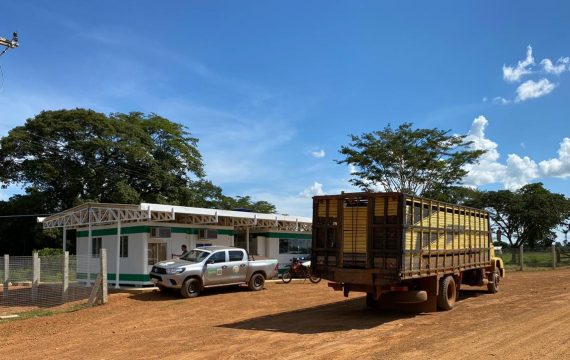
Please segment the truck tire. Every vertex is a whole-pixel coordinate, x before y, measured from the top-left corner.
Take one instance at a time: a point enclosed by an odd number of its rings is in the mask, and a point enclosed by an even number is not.
[[[488,291],[491,293],[496,293],[499,291],[500,275],[500,271],[498,267],[495,267],[492,277],[487,285]]]
[[[248,284],[249,289],[253,291],[258,291],[263,289],[264,287],[265,277],[260,273],[256,273],[252,275]]]
[[[452,275],[448,275],[441,279],[440,284],[439,291],[437,299],[437,304],[440,309],[445,310],[450,310],[454,307],[457,295],[457,291],[455,281]]]
[[[185,280],[182,286],[181,291],[181,295],[186,298],[190,298],[197,297],[199,294],[201,289],[201,285],[199,280],[195,278],[190,278]]]

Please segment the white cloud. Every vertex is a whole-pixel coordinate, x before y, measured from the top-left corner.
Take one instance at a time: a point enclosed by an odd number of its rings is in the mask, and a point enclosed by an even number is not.
[[[553,91],[556,85],[552,83],[547,79],[543,78],[537,82],[529,80],[521,84],[517,89],[517,96],[515,101],[518,102],[526,101],[526,100],[540,97],[548,94]]]
[[[511,102],[511,101],[499,96],[493,98],[493,103],[496,104],[507,104]]]
[[[465,169],[469,172],[463,182],[466,186],[475,187],[488,184],[501,183],[506,189],[515,189],[520,187],[539,176],[538,167],[534,161],[527,157],[521,157],[515,154],[509,154],[507,158],[506,164],[500,163],[500,155],[497,143],[487,138],[486,137],[485,130],[488,125],[488,121],[484,116],[480,116],[473,120],[472,126],[465,140],[473,142],[469,147],[473,150],[483,150],[487,151],[480,157],[478,164],[465,165]]]
[[[323,184],[322,184],[318,182],[314,182],[314,184],[307,188],[302,191],[299,195],[305,198],[310,198],[314,196],[324,195],[324,192],[322,188]]]
[[[326,155],[324,150],[322,149],[320,150],[311,152],[311,155],[316,158],[324,158],[325,156]]]
[[[564,138],[560,145],[558,152],[559,157],[539,162],[540,169],[544,177],[545,176],[551,176],[556,177],[565,178],[570,176],[570,138]]]
[[[352,175],[357,172],[357,170],[356,166],[352,164],[348,164],[348,166],[349,174]]]
[[[559,75],[564,72],[566,71],[570,71],[570,60],[569,56],[564,58],[559,58],[556,63],[555,66],[550,59],[546,58],[542,60],[540,64],[542,65],[545,72],[552,74]]]
[[[535,64],[534,62],[534,58],[532,54],[532,48],[529,44],[527,47],[527,55],[525,60],[519,61],[516,67],[509,66],[503,65],[503,79],[509,82],[514,82],[519,81],[522,76],[532,73],[530,67]]]
[[[508,189],[516,189],[521,187],[530,182],[531,180],[539,177],[538,167],[535,161],[526,156],[522,158],[515,154],[509,154],[507,160],[506,172],[503,179],[504,187]]]

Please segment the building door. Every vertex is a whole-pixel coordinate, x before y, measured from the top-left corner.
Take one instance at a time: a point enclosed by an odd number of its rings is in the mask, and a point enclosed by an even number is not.
[[[147,259],[148,271],[150,271],[153,265],[161,261],[167,260],[167,244],[165,241],[153,240],[149,240],[148,244],[147,253]]]

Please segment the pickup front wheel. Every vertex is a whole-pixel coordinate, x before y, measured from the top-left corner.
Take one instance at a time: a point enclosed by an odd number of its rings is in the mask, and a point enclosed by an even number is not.
[[[263,289],[265,280],[264,276],[260,273],[256,273],[251,277],[249,282],[248,285],[249,289],[253,291],[258,291]]]
[[[200,281],[195,278],[190,278],[186,280],[185,280],[182,286],[181,291],[182,296],[186,298],[191,298],[196,297],[199,295],[200,291]]]

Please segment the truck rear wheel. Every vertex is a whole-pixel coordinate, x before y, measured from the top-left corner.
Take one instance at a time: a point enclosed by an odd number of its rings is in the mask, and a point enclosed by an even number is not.
[[[182,286],[181,291],[181,295],[186,298],[191,298],[196,297],[199,295],[201,286],[199,280],[195,278],[190,278],[185,280]]]
[[[265,280],[264,276],[260,273],[255,273],[257,274],[252,275],[248,284],[249,289],[253,291],[258,291],[263,289]]]
[[[495,267],[493,274],[490,276],[492,277],[487,285],[488,291],[491,293],[496,293],[499,291],[500,275],[500,271],[498,267]]]
[[[440,309],[445,310],[451,310],[454,306],[456,300],[457,292],[455,281],[452,275],[448,275],[441,280],[440,283],[439,291],[437,299],[437,304]]]

